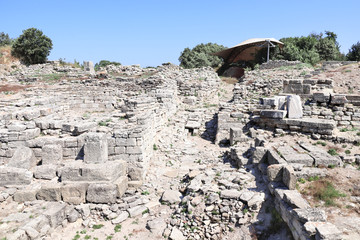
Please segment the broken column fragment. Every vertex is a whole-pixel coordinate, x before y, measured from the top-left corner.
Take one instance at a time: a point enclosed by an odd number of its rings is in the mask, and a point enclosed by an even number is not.
[[[300,96],[296,95],[291,95],[287,96],[287,103],[286,103],[288,118],[302,119],[303,115],[302,105],[301,101]]]

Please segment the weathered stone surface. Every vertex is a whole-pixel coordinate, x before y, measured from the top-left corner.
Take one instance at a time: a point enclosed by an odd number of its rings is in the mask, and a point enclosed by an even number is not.
[[[163,192],[162,196],[161,201],[165,202],[169,202],[170,204],[179,203],[181,199],[180,200],[181,196],[181,193],[179,191],[171,190],[167,190]]]
[[[91,75],[95,75],[94,65],[92,61],[83,61],[84,69],[87,73]]]
[[[298,208],[305,209],[310,207],[309,203],[305,200],[297,190],[285,190],[284,192],[284,196],[283,200],[288,203],[288,204],[294,208]]]
[[[19,146],[15,151],[13,156],[10,160],[8,164],[9,167],[23,168],[28,170],[36,165],[36,159],[33,152],[30,148],[23,146]]]
[[[186,240],[186,238],[178,228],[174,227],[173,228],[169,237],[172,240]]]
[[[57,164],[57,163],[62,161],[63,157],[63,152],[62,147],[61,145],[57,145],[53,144],[55,145],[44,145],[42,148],[42,165],[53,164]]]
[[[116,198],[118,195],[117,185],[110,183],[91,183],[88,188],[87,193],[86,199],[88,202],[97,203],[114,203],[116,202]]]
[[[296,95],[289,95],[291,96],[287,96],[287,110],[288,118],[301,119],[303,116],[302,104],[301,101],[300,96]]]
[[[31,186],[31,185],[23,189],[19,190],[15,192],[13,197],[15,201],[20,203],[28,201],[32,201],[36,200],[36,195],[38,191],[39,189],[40,191],[41,186],[39,185]]]
[[[286,164],[286,162],[279,154],[277,150],[273,149],[269,149],[267,154],[268,160],[269,165],[274,164]]]
[[[50,165],[45,165],[35,166],[33,169],[33,173],[35,178],[39,179],[43,179],[50,180],[57,177],[56,174],[57,167],[56,165],[48,164]]]
[[[76,161],[69,163],[64,167],[59,170],[61,177],[62,181],[66,182],[69,181],[85,181],[89,182],[100,181],[113,181],[120,177],[120,176],[124,176],[126,172],[127,164],[125,161],[118,160],[116,161],[109,161],[102,164],[86,164],[81,161]]]
[[[282,181],[283,174],[283,170],[284,164],[274,164],[269,166],[268,166],[267,170],[267,174],[269,181],[278,181],[278,182]]]
[[[113,225],[114,224],[118,224],[124,221],[129,217],[129,213],[126,211],[124,211],[120,213],[116,218],[111,221]]]
[[[303,149],[302,149],[297,146],[282,146],[277,148],[281,155],[285,160],[288,163],[300,164],[304,164],[306,166],[312,166],[314,162],[314,160],[310,155],[309,157],[308,152]]]
[[[108,146],[107,141],[106,134],[100,133],[88,133],[85,138],[84,153],[84,159],[85,163],[103,163],[107,161],[108,159]]]
[[[265,118],[282,119],[286,116],[287,112],[288,111],[282,110],[263,110],[261,111],[260,112],[260,117]]]
[[[294,171],[294,169],[290,166],[288,165],[283,168],[283,182],[290,190],[294,190],[296,186],[297,179],[295,174]]]
[[[128,186],[128,177],[126,176],[122,176],[118,178],[114,183],[117,187],[118,193],[118,197],[122,197],[126,190],[127,190]]]
[[[66,205],[65,203],[59,203],[55,202],[57,203],[48,203],[46,206],[46,210],[43,214],[46,216],[49,221],[51,227],[55,228],[61,224],[66,217],[65,211]]]
[[[167,225],[164,219],[162,218],[157,218],[147,221],[147,227],[151,232],[160,236],[162,236],[163,233]]]
[[[315,239],[318,240],[324,239],[329,240],[339,240],[343,239],[342,234],[342,232],[334,225],[328,222],[327,222],[316,227],[316,234]]]
[[[267,152],[268,150],[264,147],[256,147],[253,152],[252,159],[252,163],[255,164],[266,162],[267,156]]]
[[[341,159],[337,156],[332,156],[329,154],[324,150],[315,146],[305,143],[300,143],[299,145],[303,148],[310,152],[308,153],[315,161],[315,166],[326,166],[333,165],[337,166],[341,165]]]
[[[33,173],[25,169],[18,168],[12,167],[6,167],[0,166],[0,186],[13,185],[27,185],[31,183],[33,175]]]
[[[77,205],[85,202],[86,192],[88,185],[87,183],[68,183],[70,184],[65,184],[65,185],[61,187],[61,192],[62,200],[65,202]]]
[[[232,127],[231,129],[230,127],[230,145],[234,145],[236,142],[241,140],[243,132],[241,128],[236,128]]]
[[[239,199],[239,198],[241,194],[241,192],[233,189],[231,190],[224,190],[220,192],[220,196],[221,198],[230,199]]]
[[[40,190],[37,192],[36,197],[38,200],[55,201],[61,201],[61,185],[56,183],[47,183],[42,185]]]
[[[129,213],[130,217],[134,217],[140,215],[144,213],[144,211],[147,211],[148,210],[147,207],[143,206],[145,205],[140,205],[138,206],[137,206],[127,209],[128,213]]]
[[[294,209],[293,212],[294,216],[301,222],[303,223],[311,221],[312,222],[325,222],[327,219],[325,211],[319,208],[301,208],[303,209],[298,208],[296,209]]]

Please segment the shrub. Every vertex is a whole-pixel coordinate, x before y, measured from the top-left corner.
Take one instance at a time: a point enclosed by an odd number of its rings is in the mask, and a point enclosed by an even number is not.
[[[184,50],[179,57],[180,65],[181,66],[185,68],[196,68],[209,66],[214,67],[212,68],[218,67],[223,63],[222,59],[216,56],[211,55],[211,53],[214,53],[225,49],[224,45],[219,45],[215,43],[209,43],[205,44],[201,43],[196,46],[192,49],[186,48]]]
[[[337,190],[335,188],[331,182],[325,181],[321,181],[317,183],[315,188],[314,197],[318,199],[319,200],[325,201],[325,205],[328,206],[334,206],[335,204],[334,200],[340,197],[345,197],[346,195],[341,193]]]
[[[10,35],[3,33],[5,32],[1,32],[0,35],[0,47],[3,46],[9,45],[13,42],[12,41],[9,36]]]
[[[12,48],[12,55],[19,58],[22,62],[28,65],[33,64],[43,63],[47,60],[47,56],[49,55],[52,48],[52,43],[51,39],[44,35],[42,31],[35,28],[30,28],[23,31],[22,35],[14,41]]]
[[[114,65],[118,66],[122,64],[118,62],[113,62],[106,60],[101,60],[100,62],[95,64],[94,68],[97,72],[100,68],[101,67],[106,67],[108,65]]]
[[[329,154],[333,156],[338,155],[337,151],[335,150],[337,149],[330,149],[328,150],[328,154]]]
[[[346,56],[347,60],[352,61],[360,61],[360,42],[356,42],[358,43],[352,45],[351,48]]]

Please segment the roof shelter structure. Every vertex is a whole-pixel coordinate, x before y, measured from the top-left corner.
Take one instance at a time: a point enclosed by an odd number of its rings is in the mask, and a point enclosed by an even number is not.
[[[255,59],[255,56],[257,52],[258,51],[262,48],[266,47],[268,48],[267,57],[267,61],[269,61],[269,57],[270,47],[275,47],[275,45],[279,45],[281,48],[284,44],[283,43],[273,38],[253,38],[244,41],[237,45],[232,47],[212,54],[213,55],[223,58],[226,63],[232,63],[240,61],[250,61]]]

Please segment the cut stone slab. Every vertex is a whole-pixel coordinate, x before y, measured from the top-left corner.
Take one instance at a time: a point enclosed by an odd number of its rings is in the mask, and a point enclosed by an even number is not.
[[[117,187],[118,193],[118,197],[122,197],[123,195],[126,191],[128,187],[128,177],[126,176],[122,176],[118,178],[114,183]]]
[[[113,225],[114,224],[118,224],[124,221],[129,217],[129,213],[126,211],[124,211],[120,213],[116,218],[111,221]]]
[[[341,165],[341,159],[337,156],[333,156],[327,153],[328,152],[318,147],[314,146],[310,144],[304,143],[299,143],[300,146],[304,149],[310,153],[308,153],[315,161],[315,166],[326,166],[333,165],[337,166]]]
[[[37,192],[36,197],[38,200],[53,201],[61,201],[61,185],[57,183],[47,183],[42,185],[40,190]]]
[[[309,203],[305,200],[297,190],[285,190],[284,192],[284,196],[283,200],[288,203],[288,204],[294,208],[299,208],[303,209],[310,208],[310,207]]]
[[[296,187],[297,178],[295,174],[294,169],[289,165],[288,165],[283,168],[283,182],[289,189],[290,190],[294,190]]]
[[[124,161],[119,160],[115,161],[109,161],[102,164],[87,164],[81,161],[76,161],[69,163],[59,171],[63,182],[74,181],[92,182],[101,181],[113,181],[126,174],[127,163]]]
[[[15,151],[13,156],[10,160],[8,164],[9,167],[23,168],[28,170],[36,165],[36,159],[34,154],[32,150],[28,147],[23,146],[19,146]]]
[[[86,194],[86,192],[88,185],[87,183],[71,183],[69,184],[65,184],[65,185],[61,187],[61,194],[63,201],[69,203],[77,205],[85,202]]]
[[[31,183],[33,177],[33,173],[25,169],[13,167],[6,167],[0,166],[0,186],[13,185],[27,185]]]
[[[243,138],[243,133],[242,128],[237,128],[233,127],[231,128],[230,129],[230,145],[234,145],[236,142],[241,141],[242,136]]]
[[[269,149],[267,154],[267,158],[269,165],[276,164],[286,164],[286,162],[279,154],[277,150],[273,149]]]
[[[221,190],[220,196],[221,198],[230,199],[239,199],[241,194],[241,192],[236,190],[223,190],[222,192]]]
[[[282,180],[283,170],[284,164],[274,164],[269,166],[268,165],[267,172],[267,176],[269,180],[270,181],[274,181],[281,182]]]
[[[160,236],[162,236],[162,235],[164,231],[167,226],[167,225],[164,219],[162,218],[157,218],[147,221],[147,227],[151,232]]]
[[[110,183],[91,183],[88,188],[87,193],[86,199],[88,202],[97,203],[115,203],[118,195],[117,185]]]
[[[66,217],[65,211],[66,207],[66,204],[64,203],[53,202],[47,204],[46,207],[47,210],[43,213],[49,221],[51,227],[54,228],[62,224]]]
[[[84,151],[84,162],[87,163],[103,163],[107,162],[108,158],[108,145],[107,141],[106,134],[102,133],[88,133],[85,138]]]
[[[143,205],[138,205],[140,206],[137,206],[127,209],[128,213],[129,213],[130,217],[134,217],[142,214],[149,209],[147,207]]]
[[[280,146],[282,147],[278,147],[277,149],[286,162],[290,164],[294,163],[295,164],[303,164],[306,166],[312,166],[314,162],[314,160],[308,153],[308,152],[301,148],[297,146]]]
[[[62,161],[63,157],[63,150],[61,145],[57,145],[53,144],[55,145],[44,145],[42,148],[42,165],[52,164],[56,164]]]
[[[186,129],[199,129],[201,127],[201,123],[197,121],[188,121],[185,126]]]
[[[293,212],[294,216],[301,222],[303,223],[308,222],[326,222],[327,219],[325,211],[321,209],[317,208],[308,208],[304,209],[296,208],[298,209],[294,209]]]
[[[23,189],[16,191],[13,196],[14,201],[21,203],[23,202],[30,201],[35,201],[37,192],[41,189],[41,186],[39,185],[29,185]]]
[[[256,147],[254,151],[253,150],[252,158],[252,162],[253,164],[257,164],[266,162],[267,156],[267,152],[268,150],[264,147]]]
[[[322,239],[331,240],[339,240],[343,239],[342,234],[342,232],[334,225],[328,222],[325,223],[320,225],[316,227],[316,232],[315,239],[318,240]]]
[[[57,177],[56,174],[57,166],[55,165],[50,164],[48,165],[44,165],[36,166],[33,168],[34,176],[35,178],[40,179],[50,180],[55,178]]]
[[[181,200],[181,196],[182,196],[180,192],[179,191],[171,190],[167,190],[165,191],[164,191],[162,196],[161,201],[171,203],[169,204],[179,203]]]
[[[286,106],[287,104],[287,110],[288,118],[295,119],[300,119],[303,117],[303,113],[301,100],[300,96],[296,95],[291,95],[287,96],[287,101]]]
[[[263,118],[282,119],[286,116],[287,112],[288,111],[282,110],[263,110],[261,111],[260,112],[260,117]]]

